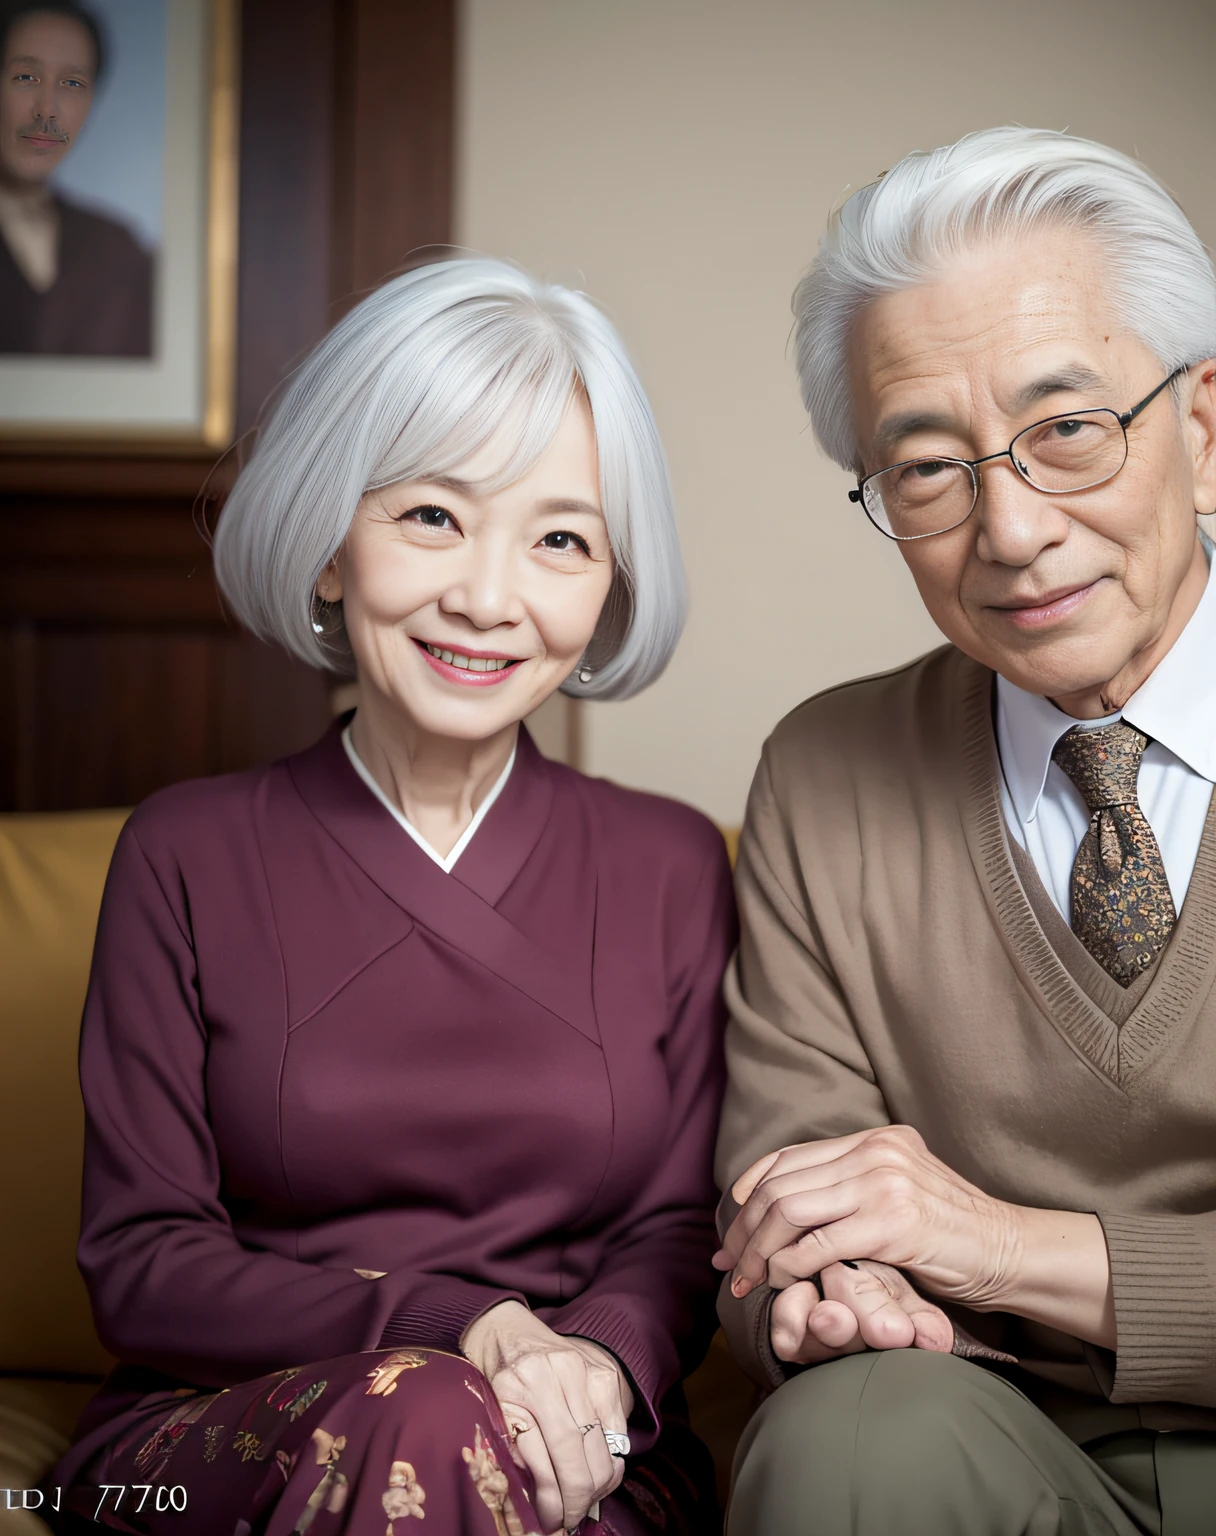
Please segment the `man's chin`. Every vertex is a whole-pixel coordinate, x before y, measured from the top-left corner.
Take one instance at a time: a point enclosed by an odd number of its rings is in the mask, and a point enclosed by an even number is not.
[[[41,149],[25,146],[3,162],[3,172],[5,179],[33,188],[43,185],[66,156],[68,145],[65,143]]]
[[[987,664],[1007,680],[1024,691],[1053,700],[1098,696],[1112,678],[1117,677],[1130,659],[1126,656],[1099,657],[1090,649],[1075,645],[1060,644],[1024,653],[1009,652],[987,660]]]
[[[1090,694],[1101,690],[1128,665],[1135,652],[1129,625],[1125,627],[1101,604],[1082,614],[1077,612],[1046,628],[1024,630],[994,616],[976,626],[975,633],[984,651],[970,650],[973,656],[1025,691],[1053,699]]]

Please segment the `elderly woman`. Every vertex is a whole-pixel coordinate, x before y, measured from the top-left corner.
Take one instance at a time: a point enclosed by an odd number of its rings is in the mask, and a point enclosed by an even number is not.
[[[296,375],[234,489],[216,534],[216,571],[229,604],[250,628],[304,658],[357,676],[360,704],[310,749],[264,769],[168,789],[135,811],[116,849],[101,916],[80,1054],[88,1121],[81,1257],[101,1336],[120,1359],[51,1482],[63,1486],[61,1519],[178,1536],[305,1532],[408,1536],[416,1520],[448,1533],[700,1532],[714,1520],[703,1451],[678,1420],[679,1384],[712,1329],[712,1149],[721,1089],[719,981],[735,935],[729,866],[713,825],[681,805],[593,780],[542,759],[521,722],[557,689],[595,699],[631,696],[659,675],[682,627],[682,577],[663,453],[646,399],[615,332],[588,300],[486,259],[431,265],[388,283],[345,318]]]

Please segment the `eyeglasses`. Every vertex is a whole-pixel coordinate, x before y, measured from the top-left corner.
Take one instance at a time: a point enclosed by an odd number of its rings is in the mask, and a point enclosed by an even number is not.
[[[1056,495],[1087,490],[1106,483],[1117,475],[1128,458],[1127,426],[1187,368],[1179,367],[1133,407],[1121,414],[1105,407],[1049,417],[1022,430],[1005,450],[973,461],[939,456],[905,460],[862,478],[849,495],[850,501],[861,504],[870,521],[886,536],[897,541],[916,540],[949,531],[965,522],[977,503],[981,482],[979,466],[1008,457],[1023,480],[1041,493]]]

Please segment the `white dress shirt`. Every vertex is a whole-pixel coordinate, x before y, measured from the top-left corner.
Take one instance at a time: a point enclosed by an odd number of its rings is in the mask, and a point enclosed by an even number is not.
[[[474,814],[466,830],[445,858],[438,853],[387,796],[357,753],[351,738],[351,730],[349,724],[341,733],[341,741],[349,759],[356,772],[380,802],[423,851],[447,873],[451,871],[471,841],[491,808],[503,790],[511,774],[516,756],[514,747],[502,772]]]
[[[1048,699],[1022,690],[1001,676],[997,681],[996,734],[1003,773],[1002,805],[1009,831],[1030,856],[1044,886],[1068,923],[1073,862],[1091,817],[1085,801],[1066,774],[1050,758],[1057,740],[1076,724],[1091,729],[1122,718],[1151,739],[1142,760],[1138,783],[1139,804],[1158,842],[1176,911],[1180,911],[1191,877],[1216,776],[1216,570],[1210,542],[1203,539],[1211,573],[1197,609],[1177,641],[1121,711],[1101,720],[1077,721],[1056,708]]]

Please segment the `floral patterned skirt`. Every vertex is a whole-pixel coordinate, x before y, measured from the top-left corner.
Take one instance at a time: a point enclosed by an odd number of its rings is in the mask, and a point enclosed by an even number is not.
[[[539,1536],[531,1479],[512,1459],[500,1407],[485,1378],[462,1356],[426,1349],[370,1351],[285,1371],[218,1392],[185,1388],[149,1394],[119,1420],[120,1428],[55,1494],[56,1473],[44,1484],[51,1513],[40,1511],[62,1536],[99,1528],[157,1536],[421,1536],[421,1520],[433,1536]],[[602,1504],[600,1521],[583,1521],[579,1536],[702,1536],[719,1530],[708,1455],[685,1425],[667,1425],[654,1451],[631,1458],[623,1487]]]

